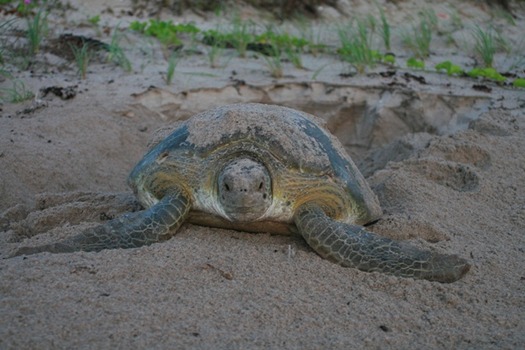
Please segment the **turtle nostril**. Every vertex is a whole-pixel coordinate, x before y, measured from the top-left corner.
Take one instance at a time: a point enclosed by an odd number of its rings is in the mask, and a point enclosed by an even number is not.
[[[227,191],[230,191],[230,186],[229,188],[228,184],[225,183],[224,186]]]
[[[263,187],[263,184],[265,183],[261,182],[258,188],[260,191]]]

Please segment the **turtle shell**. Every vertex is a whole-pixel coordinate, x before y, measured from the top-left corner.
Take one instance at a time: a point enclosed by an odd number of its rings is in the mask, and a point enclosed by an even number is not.
[[[213,214],[215,204],[213,196],[217,174],[227,162],[233,158],[243,156],[254,158],[267,166],[271,176],[274,195],[280,202],[273,207],[268,217],[274,220],[292,221],[294,207],[308,200],[322,200],[324,187],[329,189],[331,198],[339,199],[326,202],[327,212],[333,211],[336,219],[361,224],[377,219],[381,213],[378,201],[363,177],[338,140],[325,129],[322,120],[312,115],[285,107],[252,103],[227,105],[197,114],[181,124],[168,136],[149,151],[130,174],[129,183],[145,206],[152,204],[174,185],[183,186],[193,197],[196,209]],[[287,210],[280,207],[289,206]]]

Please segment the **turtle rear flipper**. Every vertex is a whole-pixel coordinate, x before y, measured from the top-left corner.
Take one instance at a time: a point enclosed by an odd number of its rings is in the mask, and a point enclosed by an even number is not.
[[[171,235],[184,221],[187,217],[191,206],[190,200],[180,192],[172,191],[156,204],[148,209],[143,211],[126,214],[101,225],[87,229],[72,237],[56,243],[32,247],[22,247],[15,252],[13,256],[36,254],[41,252],[62,253],[78,251],[100,251],[104,249],[129,248],[134,248],[169,239]]]
[[[361,226],[351,225],[335,221],[328,217],[318,205],[312,204],[305,204],[298,209],[295,216],[295,222],[300,232],[310,246],[321,256],[346,267],[354,267],[367,272],[381,272],[404,277],[410,277],[448,283],[456,281],[469,271],[470,266],[466,260],[454,255],[446,255],[423,250],[371,233]]]

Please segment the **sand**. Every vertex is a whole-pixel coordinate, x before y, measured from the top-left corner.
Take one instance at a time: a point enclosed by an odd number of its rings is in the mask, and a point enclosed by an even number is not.
[[[47,86],[68,87],[77,94],[67,101],[51,93],[23,103],[1,105],[0,118],[0,288],[0,349],[68,348],[85,349],[148,348],[244,349],[249,348],[311,349],[391,348],[402,349],[517,349],[525,347],[525,127],[523,90],[430,72],[398,70],[392,75],[339,76],[345,67],[332,56],[304,57],[307,70],[296,69],[286,62],[284,78],[272,79],[261,58],[238,59],[232,51],[225,67],[210,68],[205,54],[182,58],[171,86],[165,83],[166,61],[157,43],[146,44],[140,36],[128,32],[133,70],[130,74],[109,63],[93,61],[84,80],[78,80],[74,65],[44,50],[33,70],[16,71],[17,77],[34,93]],[[208,108],[234,102],[264,102],[301,109],[323,118],[362,170],[385,211],[382,218],[368,228],[374,232],[436,251],[463,256],[473,264],[469,273],[457,283],[445,284],[384,275],[340,267],[319,257],[300,237],[249,233],[184,224],[170,241],[130,250],[107,250],[97,253],[42,254],[7,258],[16,248],[57,240],[125,212],[140,209],[126,183],[127,174],[144,153],[156,129],[170,130],[176,122]],[[113,3],[115,12],[102,15],[102,25],[111,28],[134,19],[119,12],[131,6],[125,1],[94,1],[87,5],[72,0],[75,10],[67,10],[68,21],[52,16],[51,34],[66,32],[85,35],[109,42],[111,37],[81,23]],[[488,20],[494,9],[475,2],[448,2],[435,3],[436,10],[455,7],[467,19]],[[393,21],[401,22],[418,7],[415,1],[386,4]],[[518,39],[524,28],[525,11],[515,7],[516,25],[508,25],[506,34]],[[472,62],[469,55],[450,52],[438,41],[434,49],[435,60],[452,55],[462,62]],[[184,17],[211,26],[215,19],[189,13]],[[345,15],[327,8],[326,18],[341,20]],[[348,2],[363,12],[368,4]],[[312,75],[321,65],[327,66],[312,81]],[[494,20],[501,25],[508,23],[503,19]]]

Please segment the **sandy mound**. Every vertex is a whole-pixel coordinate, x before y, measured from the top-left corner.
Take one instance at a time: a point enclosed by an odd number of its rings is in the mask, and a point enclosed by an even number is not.
[[[177,83],[166,88],[157,63],[128,75],[105,64],[94,65],[85,81],[72,80],[71,69],[43,76],[20,73],[33,91],[52,86],[71,87],[77,95],[66,101],[51,93],[37,101],[2,105],[0,120],[0,243],[0,257],[5,258],[18,247],[54,241],[139,207],[126,185],[126,175],[143,154],[154,131],[163,126],[165,135],[175,122],[209,107],[234,102],[266,102],[302,109],[323,118],[356,161],[379,198],[385,215],[369,230],[430,249],[467,257],[474,267],[457,283],[444,284],[394,277],[339,267],[317,256],[300,237],[256,234],[186,225],[168,242],[131,250],[108,250],[98,253],[44,254],[0,260],[0,349],[41,348],[363,348],[485,348],[502,349],[521,348],[525,342],[524,296],[525,200],[525,128],[523,92],[488,83],[490,91],[475,90],[470,80],[423,72],[411,77],[400,71],[388,77],[372,76],[349,80],[339,76],[329,58],[319,59],[329,66],[314,83],[311,71],[290,70],[290,75],[277,82],[260,70],[261,63],[234,58],[227,69],[210,70],[203,58],[181,64]],[[186,74],[197,71],[215,75]],[[71,19],[81,15],[72,10]]]

